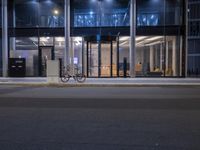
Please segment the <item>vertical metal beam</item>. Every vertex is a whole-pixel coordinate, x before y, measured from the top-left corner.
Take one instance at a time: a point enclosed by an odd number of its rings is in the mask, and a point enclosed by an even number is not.
[[[165,70],[166,72],[169,68],[169,43],[167,39],[165,41]]]
[[[184,9],[183,12],[183,23],[184,29],[183,44],[182,59],[182,75],[183,77],[187,77],[187,73],[188,61],[188,0],[184,0],[183,9]]]
[[[111,39],[110,46],[110,56],[111,54],[110,59],[110,77],[113,77],[113,41]]]
[[[87,68],[86,66],[87,72],[87,77],[89,77],[89,42],[87,41],[86,55],[86,60]]]
[[[131,0],[130,9],[130,36],[131,34],[130,41],[130,77],[133,78],[136,76],[135,69],[135,64],[136,50],[135,43],[136,39],[135,41],[136,35],[136,0]]]
[[[3,69],[3,77],[7,77],[8,75],[8,21],[7,6],[7,0],[3,0],[1,1],[2,3],[2,55],[3,67],[2,65]]]
[[[70,0],[65,0],[65,43],[64,58],[64,66],[67,66],[65,65],[70,64]]]
[[[160,44],[160,71],[164,70],[163,69],[163,46],[164,45]]]
[[[150,65],[150,71],[153,72],[154,70],[154,66],[155,62],[154,61],[154,54],[155,56],[154,51],[154,47],[152,46],[150,46],[150,63],[149,61]]]
[[[101,40],[99,40],[98,43],[98,59],[99,57],[98,64],[98,77],[101,77],[101,60],[102,62],[101,57]]]
[[[117,77],[119,77],[119,35],[117,38]]]
[[[74,66],[74,39],[72,36],[70,39],[70,45],[71,43],[69,53],[70,64],[69,62],[70,66]],[[74,75],[75,71],[74,73],[75,70],[74,69],[76,68],[72,67],[73,75]]]
[[[82,73],[85,74],[85,54],[84,43],[85,45],[84,37],[82,37],[82,49],[81,53],[82,51],[82,56],[80,56],[82,59]]]

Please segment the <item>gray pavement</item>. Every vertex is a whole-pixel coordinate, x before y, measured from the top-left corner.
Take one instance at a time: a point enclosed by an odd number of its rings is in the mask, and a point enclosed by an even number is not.
[[[200,78],[87,78],[85,83],[78,83],[76,82],[72,79],[70,79],[70,81],[66,83],[62,83],[59,79],[60,82],[55,84],[62,86],[94,86],[92,85],[99,86],[103,86],[101,85],[110,86],[126,86],[149,85],[193,85],[200,85]],[[0,84],[4,84],[2,85],[9,84],[7,85],[11,84],[32,85],[48,85],[47,78],[0,78]]]
[[[8,85],[0,85],[0,149],[5,150],[199,150],[200,132],[200,86],[181,86],[131,87],[63,87]]]

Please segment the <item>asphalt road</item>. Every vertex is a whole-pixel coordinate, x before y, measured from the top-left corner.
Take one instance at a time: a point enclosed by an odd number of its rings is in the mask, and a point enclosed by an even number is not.
[[[66,87],[62,88],[58,87],[12,86],[5,86],[0,86],[0,150],[200,150],[200,87],[109,87]]]

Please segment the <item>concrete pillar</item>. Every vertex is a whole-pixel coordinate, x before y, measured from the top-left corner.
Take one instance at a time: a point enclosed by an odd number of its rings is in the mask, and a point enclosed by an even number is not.
[[[2,53],[3,69],[3,77],[7,77],[8,75],[8,21],[7,6],[7,0],[3,0],[1,1],[2,5]]]
[[[133,78],[136,76],[135,68],[135,64],[136,50],[135,41],[136,43],[135,37],[136,39],[136,0],[131,0],[130,9],[130,37],[131,35],[130,40],[130,77]]]
[[[154,71],[154,50],[153,46],[150,46],[150,70],[151,72]]]
[[[177,76],[177,57],[176,44],[176,37],[174,37],[172,43],[172,64],[173,76]]]
[[[70,64],[70,0],[65,0],[65,43],[64,58],[64,66],[67,66],[65,65]]]

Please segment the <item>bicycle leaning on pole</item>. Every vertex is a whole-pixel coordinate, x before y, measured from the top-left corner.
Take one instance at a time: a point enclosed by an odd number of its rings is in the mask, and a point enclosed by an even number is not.
[[[80,73],[80,71],[78,67],[78,65],[68,65],[65,67],[63,67],[61,77],[61,81],[65,83],[69,81],[70,78],[72,78],[76,81],[80,83],[81,83],[85,82],[86,78],[86,76],[84,74]]]

